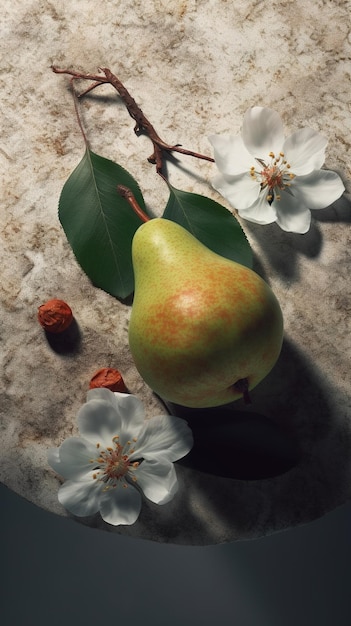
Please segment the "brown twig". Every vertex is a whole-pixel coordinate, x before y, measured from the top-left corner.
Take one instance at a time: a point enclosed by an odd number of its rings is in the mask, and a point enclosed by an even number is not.
[[[79,128],[81,132],[83,139],[85,143],[86,147],[88,147],[88,142],[86,134],[81,120],[80,115],[78,104],[78,99],[79,97],[76,92],[74,86],[74,78],[71,78],[70,83],[73,96],[74,106],[77,120]]]
[[[93,84],[78,96],[82,97],[97,87],[103,84],[111,84],[117,91],[124,103],[127,109],[129,114],[136,123],[133,131],[138,135],[143,133],[147,135],[153,144],[153,153],[147,160],[156,165],[156,171],[161,174],[163,167],[163,159],[164,153],[170,153],[175,152],[190,156],[207,161],[214,162],[214,158],[182,148],[179,144],[173,145],[167,143],[162,140],[151,123],[146,117],[131,95],[119,79],[107,68],[99,68],[104,75],[87,74],[67,69],[62,69],[52,65],[52,70],[56,73],[68,74],[72,77],[70,82],[81,79],[93,81]]]

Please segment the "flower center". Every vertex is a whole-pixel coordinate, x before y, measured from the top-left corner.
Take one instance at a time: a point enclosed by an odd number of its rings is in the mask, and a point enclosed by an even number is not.
[[[101,457],[104,461],[104,465],[103,470],[107,477],[112,478],[120,478],[124,476],[127,472],[130,464],[128,455],[123,453],[123,447],[118,443],[116,443],[116,449],[109,448],[101,453]]]
[[[267,192],[267,201],[271,204],[274,199],[279,200],[281,199],[280,190],[290,187],[291,181],[295,176],[290,170],[291,166],[284,157],[284,153],[281,151],[277,157],[272,151],[268,154],[269,160],[267,163],[262,159],[258,158],[255,160],[264,168],[257,172],[254,165],[250,170],[250,175],[252,179],[260,183],[261,191],[266,190]]]
[[[107,488],[117,486],[117,482],[125,477],[128,472],[135,469],[139,466],[139,462],[131,462],[129,456],[134,452],[133,445],[136,441],[136,439],[127,442],[125,446],[122,446],[119,442],[119,435],[112,438],[112,446],[105,449],[100,449],[100,445],[98,442],[99,456],[95,459],[91,459],[90,462],[96,464],[96,471],[93,475],[93,478],[106,483],[111,483],[105,487]],[[131,476],[132,480],[136,480],[136,476]],[[125,480],[122,486],[127,486]]]

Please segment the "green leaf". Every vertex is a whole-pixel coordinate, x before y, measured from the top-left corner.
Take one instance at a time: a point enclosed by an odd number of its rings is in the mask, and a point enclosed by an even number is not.
[[[140,206],[145,211],[144,199],[137,183],[129,173],[117,164],[94,153],[87,149],[80,163],[67,180],[62,190],[59,202],[59,218],[68,240],[79,263],[94,285],[121,299],[126,298],[134,290],[134,277],[131,256],[131,243],[135,232],[142,222],[133,211],[126,200],[119,195],[116,188],[120,184],[130,188]]]
[[[206,246],[218,254],[248,267],[252,268],[252,250],[238,221],[226,208],[209,198],[200,195],[182,191],[173,187],[168,183],[170,195],[163,217],[176,222],[185,228]]]

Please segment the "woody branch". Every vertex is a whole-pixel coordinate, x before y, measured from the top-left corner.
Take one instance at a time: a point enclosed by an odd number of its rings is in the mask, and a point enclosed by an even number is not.
[[[82,97],[97,87],[103,84],[111,84],[117,91],[127,109],[129,114],[135,122],[134,132],[138,135],[144,134],[149,138],[153,145],[153,152],[148,159],[149,162],[155,164],[157,173],[162,174],[164,153],[169,154],[174,152],[213,162],[213,158],[181,147],[178,143],[174,145],[163,141],[152,125],[118,77],[111,72],[108,68],[99,68],[103,74],[89,74],[67,69],[62,69],[52,65],[52,69],[55,73],[71,75],[72,80],[87,80],[92,81],[91,85],[77,96]]]

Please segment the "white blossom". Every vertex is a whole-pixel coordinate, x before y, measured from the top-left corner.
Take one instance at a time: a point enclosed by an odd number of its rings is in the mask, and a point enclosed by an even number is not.
[[[160,415],[146,420],[142,403],[137,397],[128,394],[112,392],[104,387],[88,391],[87,401],[80,409],[77,417],[80,436],[66,439],[59,447],[49,450],[48,457],[49,464],[65,481],[59,489],[58,498],[60,502],[68,511],[77,516],[89,516],[98,512],[107,523],[114,525],[133,524],[139,516],[142,501],[141,492],[151,501],[158,504],[165,504],[172,499],[178,488],[177,478],[173,462],[185,456],[190,450],[193,444],[192,433],[185,420],[169,415]]]
[[[212,182],[214,188],[236,209],[242,218],[260,224],[267,224],[275,222],[285,231],[305,233],[309,230],[311,219],[310,209],[319,209],[327,207],[342,195],[344,188],[341,178],[335,172],[321,169],[324,163],[327,140],[319,133],[310,128],[299,129],[285,140],[282,122],[278,114],[269,108],[253,107],[245,113],[241,135],[212,135],[208,138],[214,148],[214,156],[219,172]]]

